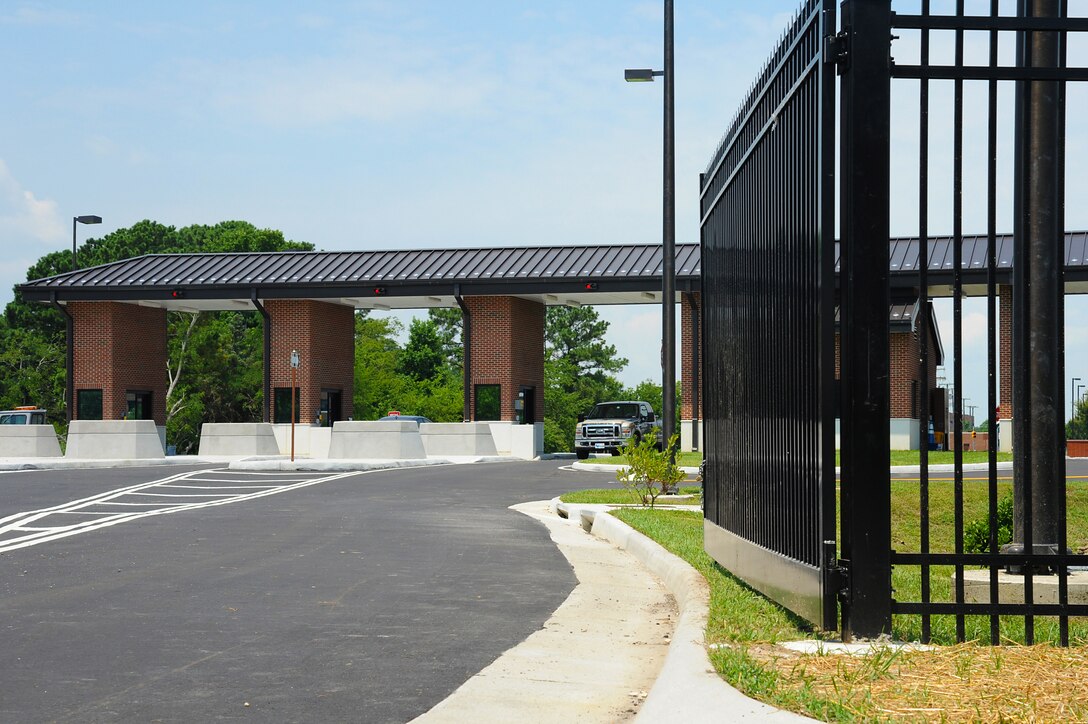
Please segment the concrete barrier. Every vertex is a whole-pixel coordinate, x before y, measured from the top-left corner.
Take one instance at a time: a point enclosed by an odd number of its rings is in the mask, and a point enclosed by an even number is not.
[[[420,433],[427,456],[494,456],[498,455],[489,422],[475,422],[473,423],[423,423],[420,427]]]
[[[65,458],[94,459],[143,459],[164,458],[165,454],[158,430],[153,420],[75,420],[70,423]]]
[[[198,454],[202,456],[233,456],[278,455],[280,451],[271,424],[267,423],[204,423],[201,427],[201,433]]]
[[[507,456],[528,460],[536,459],[543,454],[543,423],[523,424],[502,421],[502,422],[488,422],[496,449],[496,455]]]
[[[427,455],[421,436],[419,424],[413,421],[336,421],[333,426],[328,452],[328,459],[425,459]]]
[[[310,424],[295,424],[295,458],[324,459],[328,457],[332,429],[328,427],[323,427]],[[280,455],[291,455],[291,423],[277,423],[272,425],[278,446]]]
[[[38,424],[34,425],[0,425],[0,458],[41,457],[61,457],[61,451],[55,428],[50,424]]]

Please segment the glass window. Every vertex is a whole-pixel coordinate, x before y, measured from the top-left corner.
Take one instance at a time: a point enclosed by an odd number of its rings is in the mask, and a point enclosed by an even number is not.
[[[475,385],[475,413],[474,420],[478,421],[501,420],[501,389],[500,385]]]
[[[149,391],[133,391],[131,390],[126,392],[126,410],[125,419],[134,420],[138,420],[153,419],[152,406],[152,393]]]
[[[77,419],[84,420],[102,420],[102,406],[103,402],[101,389],[83,389],[77,391]]]
[[[276,423],[291,423],[291,415],[292,395],[290,387],[278,387],[274,389],[274,412],[273,421]],[[295,399],[294,422],[299,424],[300,418],[300,402],[299,387],[294,388]]]

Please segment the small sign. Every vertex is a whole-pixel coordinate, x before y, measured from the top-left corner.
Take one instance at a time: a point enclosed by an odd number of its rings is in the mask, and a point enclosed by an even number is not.
[[[298,369],[300,362],[299,352],[293,350],[291,353],[290,362],[291,367]]]

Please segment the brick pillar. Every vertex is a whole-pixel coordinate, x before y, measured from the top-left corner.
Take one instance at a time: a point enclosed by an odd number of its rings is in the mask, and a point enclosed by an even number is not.
[[[151,392],[152,415],[157,425],[165,425],[167,378],[166,310],[115,302],[72,302],[67,305],[73,320],[73,385],[77,399],[69,401],[75,419],[79,419],[78,400],[80,390],[102,390],[102,420],[121,420],[127,412],[127,391]]]
[[[1010,284],[998,286],[999,300],[999,393],[1000,419],[1011,419],[1013,415],[1012,343],[1013,290]],[[986,417],[991,416],[988,410]]]
[[[890,352],[890,415],[892,419],[917,419],[920,409],[921,384],[919,378],[919,346],[916,332],[894,331],[889,334]]]
[[[341,420],[353,416],[354,370],[354,311],[352,307],[318,301],[290,299],[286,300],[267,300],[263,303],[270,316],[271,336],[270,393],[273,397],[271,409],[274,417],[275,387],[291,388],[290,356],[293,349],[299,352],[300,360],[297,376],[299,423],[311,424],[319,414],[322,388],[341,390]]]
[[[703,342],[700,333],[698,350],[694,349],[696,332],[694,327],[697,317],[701,318],[702,311],[700,293],[696,292],[690,296],[683,294],[681,304],[681,409],[680,416],[682,420],[702,419],[703,402],[700,395],[698,410],[692,407],[695,399],[694,388],[697,367],[700,385],[702,385],[703,364],[702,355]]]
[[[500,386],[500,419],[504,421],[516,421],[514,402],[522,386],[534,387],[534,422],[544,422],[544,339],[545,305],[515,297],[495,296],[465,297],[465,302],[471,313],[471,355],[470,389],[465,391],[470,400],[470,414],[475,418],[475,389],[477,385],[496,384]]]

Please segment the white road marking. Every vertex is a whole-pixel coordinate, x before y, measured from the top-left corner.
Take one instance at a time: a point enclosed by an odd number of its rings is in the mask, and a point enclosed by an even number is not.
[[[200,478],[201,474],[221,471],[194,471],[107,492],[44,509],[17,513],[0,519],[0,553],[6,552],[147,517],[222,505],[254,499],[327,482],[358,474],[353,471],[317,477],[308,477],[278,473],[283,478],[279,485],[237,486],[198,486],[170,485],[177,481],[230,483],[238,480]],[[40,521],[54,514],[74,514],[100,517],[67,525],[43,526]],[[143,492],[154,488],[174,490],[191,488],[200,490],[219,489],[237,489],[246,491],[235,494],[212,494],[204,493],[180,494]],[[194,502],[170,502],[140,503],[122,502],[120,498],[133,495],[178,498],[191,498]],[[107,505],[137,508],[141,510],[90,510],[91,506],[101,507]],[[245,471],[236,474],[242,479],[249,476],[268,474]],[[29,525],[38,522],[38,526]]]

